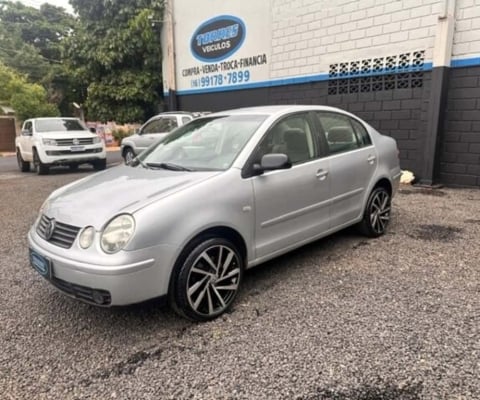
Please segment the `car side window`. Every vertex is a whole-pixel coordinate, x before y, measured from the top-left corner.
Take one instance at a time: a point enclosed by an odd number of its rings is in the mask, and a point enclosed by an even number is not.
[[[32,123],[31,121],[27,121],[24,126],[24,130],[29,132],[32,133]]]
[[[318,112],[317,114],[321,123],[330,154],[335,154],[349,151],[357,149],[363,146],[357,137],[357,135],[352,125],[352,121],[349,117],[337,113],[325,112]]]
[[[364,146],[368,146],[372,144],[371,139],[366,129],[361,123],[354,119],[351,119],[352,124],[359,140],[362,145]]]
[[[142,133],[147,134],[149,134],[159,132],[157,128],[158,128],[159,125],[158,120],[153,120],[145,125],[142,130]]]
[[[163,117],[158,120],[159,125],[158,126],[158,130],[155,132],[162,133],[169,132],[176,128],[178,125],[177,118],[175,117]]]
[[[307,118],[307,113],[296,114],[285,117],[274,125],[262,140],[257,148],[256,161],[260,162],[262,156],[271,153],[282,153],[287,155],[293,164],[298,164],[313,159],[316,154],[316,143]]]

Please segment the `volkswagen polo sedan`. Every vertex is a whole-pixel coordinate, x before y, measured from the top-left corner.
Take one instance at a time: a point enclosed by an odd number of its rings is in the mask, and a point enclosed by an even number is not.
[[[30,261],[35,270],[62,292],[89,303],[105,306],[132,304],[163,296],[179,314],[192,320],[209,320],[221,315],[231,306],[241,286],[244,270],[351,225],[357,225],[366,236],[377,237],[385,233],[391,217],[391,200],[398,188],[400,173],[397,145],[392,138],[384,136],[356,116],[335,108],[316,106],[266,106],[221,112],[196,119],[174,131],[163,140],[148,148],[130,163],[92,175],[54,191],[42,206],[38,218],[29,232]]]

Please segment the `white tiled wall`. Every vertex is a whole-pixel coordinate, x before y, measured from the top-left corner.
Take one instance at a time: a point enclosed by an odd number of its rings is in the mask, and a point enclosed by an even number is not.
[[[453,49],[452,54],[454,58],[466,58],[476,56],[480,56],[480,0],[457,0],[456,7],[456,20],[454,38]]]
[[[278,78],[308,74],[328,73],[330,64],[372,57],[381,57],[419,50],[425,50],[425,59],[430,61],[432,57],[438,14],[442,0],[336,0],[332,1],[318,0],[272,0],[272,45],[271,78]],[[469,0],[458,0],[463,3]]]

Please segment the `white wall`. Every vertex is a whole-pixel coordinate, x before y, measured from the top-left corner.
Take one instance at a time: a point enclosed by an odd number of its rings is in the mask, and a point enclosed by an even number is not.
[[[476,57],[480,56],[480,0],[457,0],[456,7],[456,18],[454,38],[453,49],[452,54],[454,58],[461,58]]]
[[[345,62],[372,57],[383,57],[421,50],[425,50],[425,60],[431,60],[432,56],[438,14],[441,0],[343,0],[329,1],[307,0],[273,0],[273,21],[271,78],[278,78],[303,74],[327,73],[331,63]]]

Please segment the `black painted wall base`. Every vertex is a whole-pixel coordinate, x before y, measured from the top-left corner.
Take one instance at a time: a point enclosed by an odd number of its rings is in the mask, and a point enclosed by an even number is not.
[[[314,104],[334,106],[350,111],[366,121],[379,131],[396,139],[400,152],[401,168],[412,171],[423,184],[445,183],[450,185],[473,186],[480,186],[480,67],[459,69],[435,68],[429,72],[422,72],[420,80],[417,74],[400,74],[375,77],[376,84],[363,85],[361,78],[343,79],[273,87],[201,94],[177,96],[178,109],[188,111],[217,111],[234,108],[263,105],[280,104]]]

